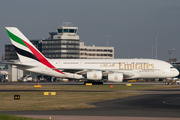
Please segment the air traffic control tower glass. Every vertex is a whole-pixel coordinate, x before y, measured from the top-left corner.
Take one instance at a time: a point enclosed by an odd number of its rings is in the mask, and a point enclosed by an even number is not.
[[[74,33],[76,31],[73,29],[69,29],[69,33]]]
[[[76,33],[77,31],[77,29],[57,29],[58,31],[58,33]]]
[[[68,33],[68,29],[63,29],[64,34],[65,33]]]
[[[63,33],[63,30],[61,29],[57,29],[58,31],[58,33]]]

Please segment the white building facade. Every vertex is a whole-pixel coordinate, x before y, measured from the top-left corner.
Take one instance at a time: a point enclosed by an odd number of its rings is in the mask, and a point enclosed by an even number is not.
[[[79,58],[82,59],[114,59],[114,47],[106,47],[98,46],[92,45],[94,46],[88,46],[84,45],[84,42],[80,42],[79,51],[80,49],[79,54]]]

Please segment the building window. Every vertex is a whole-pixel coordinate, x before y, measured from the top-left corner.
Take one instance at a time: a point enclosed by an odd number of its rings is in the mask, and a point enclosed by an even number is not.
[[[42,41],[43,44],[47,44],[47,41]]]
[[[63,33],[63,30],[61,29],[57,29],[58,31],[58,33]]]
[[[69,29],[69,33],[74,33],[76,31],[73,29]]]
[[[62,53],[66,53],[68,51],[66,50],[61,50]]]
[[[64,33],[68,33],[68,29],[63,29]]]
[[[61,43],[67,43],[67,41],[63,41],[62,39]]]
[[[68,55],[64,54],[61,54],[61,57],[66,57]]]
[[[64,45],[61,45],[61,48],[66,48],[68,46]]]

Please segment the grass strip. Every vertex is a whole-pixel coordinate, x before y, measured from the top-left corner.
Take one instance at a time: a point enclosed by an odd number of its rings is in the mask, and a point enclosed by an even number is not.
[[[45,96],[43,91],[29,92],[22,92],[24,91],[18,92],[0,92],[0,110],[16,110],[20,111],[25,110],[48,110],[69,109],[91,108],[96,107],[97,106],[90,105],[86,103],[104,101],[109,100],[126,97],[138,95],[142,95],[140,93],[136,93],[110,92],[97,92],[100,91],[128,91],[149,90],[164,89],[169,88],[180,87],[180,86],[172,85],[133,85],[130,87],[128,87],[124,85],[116,85],[115,84],[113,88],[110,88],[110,85],[94,85],[90,86],[80,85],[44,85],[43,84],[41,88],[34,88],[33,85],[24,85],[18,84],[14,85],[0,85],[0,90],[47,90],[47,92],[54,92],[55,90],[59,90],[61,91],[56,91],[56,95],[51,95]],[[20,100],[14,100],[14,95],[20,95]],[[76,91],[80,91],[78,92],[63,92],[67,90]],[[87,92],[82,92],[84,91],[89,91]],[[65,90],[63,91],[60,90]],[[95,92],[92,91],[97,91]]]
[[[0,114],[0,120],[46,120],[44,119],[36,119],[23,117],[16,116],[14,115],[10,115]]]
[[[92,105],[87,104],[87,103],[103,101],[109,100],[126,97],[138,95],[141,95],[138,93],[128,93],[108,92],[87,92],[89,93],[83,92],[57,92],[56,95],[51,95],[45,96],[43,92],[20,92],[16,93],[12,92],[1,92],[0,95],[0,110],[10,111],[8,110],[14,111],[33,110],[50,110],[69,109],[73,109],[90,108],[97,107]],[[20,100],[14,100],[14,95],[20,95]]]

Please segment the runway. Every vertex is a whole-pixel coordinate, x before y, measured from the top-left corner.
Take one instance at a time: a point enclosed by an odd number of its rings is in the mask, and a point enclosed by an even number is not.
[[[98,106],[95,108],[83,109],[63,110],[41,111],[0,111],[0,113],[17,115],[22,116],[38,118],[44,118],[49,119],[50,115],[53,119],[52,120],[66,119],[67,120],[82,119],[93,120],[91,119],[106,120],[111,119],[115,120],[120,119],[128,120],[135,119],[142,120],[146,119],[148,120],[152,119],[163,120],[175,120],[180,118],[180,89],[178,88],[174,88],[170,89],[159,90],[145,91],[139,91],[145,95],[136,96],[125,98],[94,103],[89,103],[87,104],[92,104]],[[131,91],[121,91],[124,92],[133,92]]]

